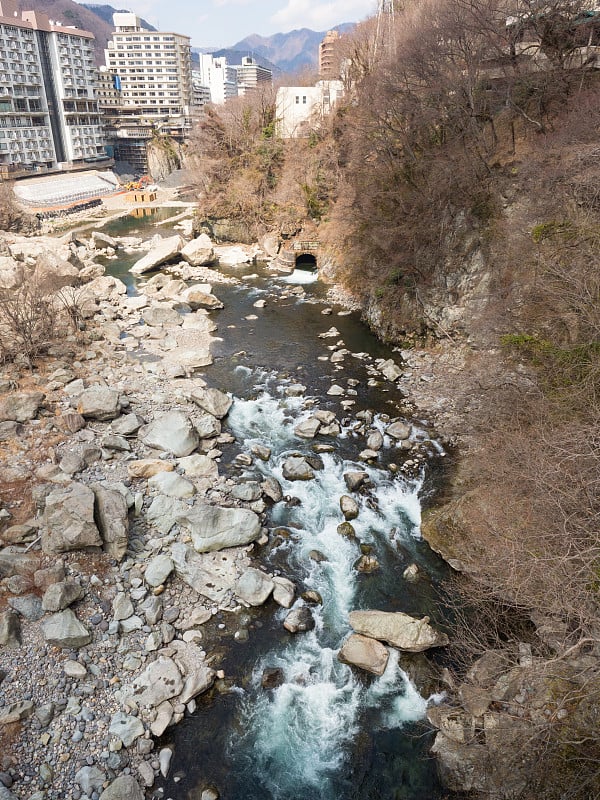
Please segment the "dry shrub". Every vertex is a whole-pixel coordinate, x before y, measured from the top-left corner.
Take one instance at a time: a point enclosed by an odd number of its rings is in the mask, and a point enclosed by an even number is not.
[[[73,287],[64,287],[53,293],[48,290],[47,282],[41,283],[34,279],[25,279],[19,287],[0,289],[0,362],[20,360],[28,364],[37,356],[45,352],[49,346],[70,328],[77,331],[82,324],[81,305],[81,290]]]

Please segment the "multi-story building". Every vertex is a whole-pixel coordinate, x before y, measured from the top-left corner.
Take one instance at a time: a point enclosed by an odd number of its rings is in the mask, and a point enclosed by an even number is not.
[[[134,127],[173,134],[183,137],[191,125],[190,117],[192,100],[191,56],[190,37],[175,33],[151,31],[142,28],[140,17],[128,12],[120,12],[113,15],[113,22],[116,29],[105,53],[107,70],[114,76],[114,87],[117,91],[119,100],[117,117],[114,121],[117,127]]]
[[[196,110],[201,108],[211,102],[211,97],[210,88],[202,82],[202,76],[200,71],[192,69],[192,105]]]
[[[33,11],[24,12],[19,16],[15,0],[0,0],[0,163],[7,170],[52,168],[58,165],[105,159],[105,142],[95,92],[95,73],[92,48],[93,37],[91,33],[50,21],[45,14]]]
[[[309,135],[311,131],[315,130],[341,99],[343,95],[343,85],[341,81],[319,81],[315,86],[291,87],[280,87],[277,92],[276,99],[276,125],[278,135],[284,138],[295,138]]]
[[[340,78],[341,70],[341,61],[339,49],[340,35],[338,31],[334,30],[329,30],[319,45],[319,75],[322,80],[334,80]]]
[[[243,95],[255,90],[262,85],[270,84],[272,81],[272,71],[266,67],[262,66],[252,57],[243,57],[241,65],[232,65],[237,75],[238,94]]]
[[[237,73],[235,69],[228,65],[225,57],[215,57],[209,54],[201,54],[199,58],[199,66],[198,75],[201,85],[208,87],[210,92],[210,102],[220,105],[224,104],[227,100],[238,95]]]

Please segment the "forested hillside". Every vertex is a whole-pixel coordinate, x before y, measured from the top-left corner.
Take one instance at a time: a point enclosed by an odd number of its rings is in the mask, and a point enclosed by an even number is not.
[[[444,506],[430,512],[423,528],[432,545],[463,573],[454,588],[465,597],[455,634],[456,692],[449,719],[463,731],[458,739],[437,719],[442,732],[437,749],[449,787],[486,796],[520,798],[591,798],[600,795],[600,669],[599,582],[600,556],[600,337],[600,16],[586,4],[427,0],[396,9],[394,30],[369,20],[343,41],[350,66],[345,104],[306,140],[282,142],[275,137],[272,99],[208,114],[198,134],[197,150],[203,157],[204,215],[243,219],[253,234],[317,232],[337,266],[333,278],[359,297],[366,317],[382,337],[402,344],[417,343],[432,359],[464,365],[445,377],[450,395],[463,400],[461,421],[455,425],[461,458]],[[472,662],[492,652],[499,660],[503,688],[476,685]],[[483,705],[471,702],[476,691]]]

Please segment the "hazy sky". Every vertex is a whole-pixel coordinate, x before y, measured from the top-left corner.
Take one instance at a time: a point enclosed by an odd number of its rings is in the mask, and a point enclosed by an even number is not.
[[[228,47],[253,33],[265,36],[305,27],[317,31],[325,31],[341,23],[358,21],[374,13],[377,8],[377,0],[118,0],[109,0],[113,6],[127,8],[143,17],[157,28],[186,34],[192,37],[192,47]]]

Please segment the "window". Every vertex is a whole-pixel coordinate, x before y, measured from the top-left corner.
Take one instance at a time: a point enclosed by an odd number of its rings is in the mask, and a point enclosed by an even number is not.
[[[307,97],[305,96],[303,96],[302,100],[303,104],[306,104],[307,101]]]

